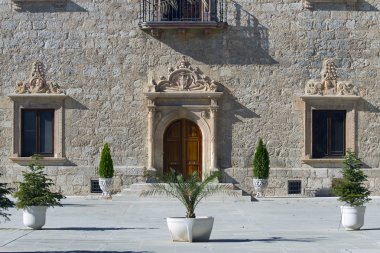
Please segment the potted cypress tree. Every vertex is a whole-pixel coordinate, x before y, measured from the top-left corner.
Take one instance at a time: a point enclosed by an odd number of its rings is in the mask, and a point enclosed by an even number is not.
[[[10,214],[9,214],[5,212],[10,208],[14,207],[14,203],[5,195],[7,195],[11,194],[13,190],[12,188],[8,188],[6,183],[0,183],[0,217],[2,217],[6,220],[4,221],[8,221],[9,219]],[[1,177],[1,173],[0,175]]]
[[[263,142],[261,138],[259,138],[258,145],[257,145],[253,160],[253,183],[256,193],[256,197],[261,197],[263,192],[266,188],[268,184],[269,171],[269,167],[270,161],[268,152],[266,146]]]
[[[357,230],[361,228],[364,224],[365,207],[364,203],[370,201],[369,194],[370,196],[370,192],[364,185],[364,183],[367,179],[367,177],[361,169],[362,163],[355,153],[350,150],[348,150],[345,157],[342,170],[343,178],[336,181],[332,189],[334,194],[339,197],[339,201],[345,202],[345,205],[341,206],[342,222],[343,227],[347,230]]]
[[[177,173],[173,170],[172,170],[164,176],[156,178],[159,183],[152,183],[149,189],[143,190],[140,196],[165,195],[178,199],[185,207],[187,211],[185,217],[167,217],[167,224],[173,241],[186,241],[191,242],[196,241],[201,242],[208,241],[213,227],[214,217],[208,216],[195,216],[195,209],[201,200],[204,198],[219,192],[231,195],[237,196],[236,192],[232,191],[232,185],[215,183],[215,180],[220,176],[220,172],[214,172],[207,177],[200,183],[198,174],[195,170],[189,178],[185,179],[182,175]]]
[[[109,147],[107,143],[105,143],[101,155],[98,172],[99,174],[99,185],[102,191],[102,197],[107,198],[111,198],[112,179],[114,174],[114,169]]]
[[[23,209],[23,221],[24,225],[33,229],[40,229],[45,224],[46,218],[46,211],[48,207],[62,206],[59,201],[65,197],[58,192],[51,191],[50,189],[54,184],[52,180],[44,173],[44,167],[38,161],[43,158],[39,156],[33,156],[34,160],[29,166],[30,171],[27,172],[23,171],[23,181],[13,196],[17,198],[16,205],[17,209]]]

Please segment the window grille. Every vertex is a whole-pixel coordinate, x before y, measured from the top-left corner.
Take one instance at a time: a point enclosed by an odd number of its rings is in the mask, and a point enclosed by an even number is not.
[[[289,180],[288,183],[288,194],[301,194],[301,181],[299,180]]]
[[[91,193],[102,193],[102,189],[101,191],[99,184],[99,180],[91,180]]]

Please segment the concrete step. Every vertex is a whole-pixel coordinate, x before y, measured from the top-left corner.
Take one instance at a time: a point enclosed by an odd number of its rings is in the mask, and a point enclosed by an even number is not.
[[[120,193],[113,195],[112,199],[115,201],[177,201],[177,199],[163,195],[159,195],[144,197],[140,197],[141,191],[149,189],[151,183],[136,183],[127,188],[123,189]],[[225,201],[234,202],[239,201],[250,202],[252,197],[248,195],[243,197],[243,191],[241,190],[235,189],[230,191],[236,192],[236,196],[219,193],[208,197],[201,201]],[[233,188],[233,184],[223,184],[226,185],[231,185],[231,188]]]

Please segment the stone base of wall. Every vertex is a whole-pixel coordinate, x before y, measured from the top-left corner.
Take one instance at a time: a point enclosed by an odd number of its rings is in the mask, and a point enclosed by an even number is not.
[[[342,176],[340,169],[314,168],[295,168],[291,169],[275,168],[270,168],[270,176],[268,181],[268,187],[264,193],[265,196],[285,197],[294,196],[331,196],[331,190],[332,180],[335,178],[341,178]],[[233,183],[247,193],[250,194],[254,193],[252,178],[253,180],[253,173],[251,168],[228,168],[223,170],[223,181],[229,183]],[[368,180],[366,183],[373,195],[380,195],[380,168],[374,169],[363,169],[368,176]],[[288,193],[288,180],[297,180],[301,181],[301,194],[292,195]]]
[[[89,166],[73,167],[64,166],[60,167],[56,166],[48,166],[44,170],[53,181],[55,185],[53,190],[62,192],[65,196],[78,195],[89,195],[91,192],[91,180],[98,180],[97,168]],[[113,192],[119,192],[123,189],[134,183],[143,182],[146,180],[144,176],[145,167],[139,166],[119,166],[114,168],[115,170],[113,181]],[[0,181],[9,183],[9,187],[17,188],[17,182],[23,182],[22,170],[27,172],[28,168],[24,166],[15,166],[5,170]]]
[[[294,196],[331,196],[331,186],[333,178],[341,178],[342,176],[339,169],[309,168],[295,168],[291,169],[275,168],[271,168],[268,187],[264,193],[265,196],[285,197]],[[91,180],[97,180],[98,178],[96,167],[58,167],[50,166],[45,168],[48,175],[55,184],[55,190],[61,191],[65,195],[87,195],[91,193]],[[115,168],[115,173],[113,183],[113,192],[118,192],[134,183],[142,182],[146,182],[145,171],[145,167],[141,166],[119,166]],[[228,168],[222,170],[223,174],[223,182],[228,183],[232,183],[250,195],[254,192],[252,180],[253,176],[251,168]],[[28,168],[22,166],[15,166],[4,171],[0,181],[10,183],[11,188],[18,186],[14,183],[23,181],[22,173]],[[373,195],[380,195],[380,168],[375,169],[363,169],[368,176],[367,184]],[[288,194],[288,180],[297,180],[301,181],[301,194],[291,195]]]

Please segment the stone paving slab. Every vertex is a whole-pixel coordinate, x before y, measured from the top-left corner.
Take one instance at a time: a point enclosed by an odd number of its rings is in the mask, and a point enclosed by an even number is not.
[[[69,197],[63,201],[64,207],[49,208],[47,222],[43,230],[32,230],[25,228],[22,224],[22,210],[10,209],[12,221],[0,223],[0,252],[77,252],[81,253],[96,252],[114,253],[118,252],[131,253],[146,253],[150,252],[165,253],[199,253],[250,252],[275,253],[349,253],[380,253],[380,198],[376,197],[367,205],[366,220],[362,230],[349,232],[339,227],[340,216],[338,203],[335,198],[264,198],[256,202],[210,201],[201,203],[197,211],[197,215],[211,215],[215,217],[214,229],[209,243],[177,243],[172,242],[166,226],[165,217],[184,215],[185,210],[177,201],[136,201],[108,200],[79,197]]]

